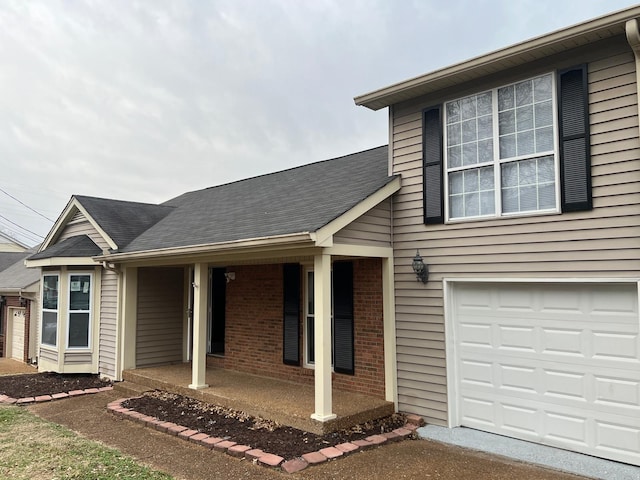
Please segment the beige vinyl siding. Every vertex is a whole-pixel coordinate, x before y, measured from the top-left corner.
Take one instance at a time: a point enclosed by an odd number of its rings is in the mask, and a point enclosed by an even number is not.
[[[393,173],[402,175],[402,188],[393,201],[399,410],[419,413],[429,422],[445,425],[447,420],[444,315],[442,279],[459,277],[494,278],[574,278],[639,277],[640,273],[640,145],[638,138],[638,115],[634,57],[630,50],[616,50],[588,64],[592,157],[593,211],[525,216],[424,226],[422,215],[422,109],[438,102],[428,101],[394,108],[393,129]],[[418,247],[430,269],[430,281],[425,287],[417,281],[411,269],[411,260]]]
[[[56,242],[57,243],[69,238],[80,235],[87,235],[102,249],[108,249],[109,245],[98,232],[84,215],[78,211],[71,220],[64,228]]]
[[[47,349],[41,348],[39,350],[39,359],[40,359],[53,363],[57,363],[58,361],[58,352]]]
[[[138,297],[136,353],[136,366],[140,367],[182,361],[183,313],[184,270],[180,268],[140,268],[138,279]]]
[[[99,370],[101,375],[111,378],[115,378],[116,374],[115,367],[117,326],[116,328],[117,310],[117,296],[118,274],[112,271],[104,270],[102,274],[101,297],[99,332]]]
[[[93,360],[92,353],[88,352],[65,352],[64,357],[64,365],[76,365],[91,364]]]
[[[371,246],[391,247],[391,199],[386,199],[378,205],[335,234],[333,242],[341,244],[355,244]]]

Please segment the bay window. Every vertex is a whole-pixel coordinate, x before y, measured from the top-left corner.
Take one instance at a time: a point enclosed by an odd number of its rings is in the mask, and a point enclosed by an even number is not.
[[[91,274],[74,274],[69,274],[69,303],[67,348],[89,348],[90,336],[91,300]]]
[[[57,345],[58,304],[59,283],[59,279],[58,275],[44,275],[42,283],[42,318],[41,341],[42,344],[54,347]]]

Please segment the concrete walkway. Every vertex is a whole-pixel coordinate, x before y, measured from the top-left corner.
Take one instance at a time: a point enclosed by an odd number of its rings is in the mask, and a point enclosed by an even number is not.
[[[37,373],[37,368],[35,367],[13,359],[7,358],[0,358],[0,375],[11,375],[29,373]]]
[[[423,438],[472,449],[502,456],[596,479],[609,480],[640,480],[640,467],[616,462],[533,443],[462,427],[449,429],[444,427],[430,425],[418,429],[418,434]]]

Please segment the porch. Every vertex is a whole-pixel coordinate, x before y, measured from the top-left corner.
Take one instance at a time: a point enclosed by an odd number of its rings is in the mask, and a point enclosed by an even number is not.
[[[318,434],[327,433],[391,414],[395,411],[393,403],[359,394],[332,389],[333,412],[337,418],[323,422],[311,419],[315,406],[314,387],[256,375],[212,367],[206,368],[206,383],[208,387],[196,390],[189,388],[192,378],[192,369],[190,363],[177,364],[126,370],[122,373],[124,381],[116,386],[119,390],[133,392],[154,389],[161,389],[211,403],[221,405],[243,411],[249,414],[275,421],[281,424]]]

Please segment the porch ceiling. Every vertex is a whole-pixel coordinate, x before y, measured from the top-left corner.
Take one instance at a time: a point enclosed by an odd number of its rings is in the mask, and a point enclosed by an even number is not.
[[[162,389],[212,403],[240,410],[254,416],[258,416],[306,431],[320,434],[345,428],[376,418],[384,417],[394,412],[394,404],[380,399],[333,389],[333,409],[338,418],[329,422],[322,423],[311,419],[310,415],[314,412],[314,387],[309,385],[302,385],[272,378],[257,376],[234,371],[208,367],[206,374],[206,382],[210,387],[199,390],[194,390],[187,387],[191,382],[191,365],[187,363],[144,368],[122,372],[124,380],[151,389]]]

